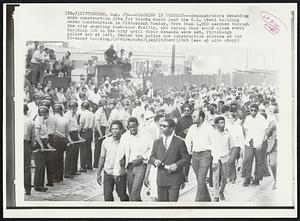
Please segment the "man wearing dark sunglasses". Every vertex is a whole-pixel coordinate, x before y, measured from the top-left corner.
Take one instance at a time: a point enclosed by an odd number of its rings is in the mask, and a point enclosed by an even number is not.
[[[247,116],[244,122],[243,127],[245,135],[245,154],[243,162],[242,171],[242,177],[246,179],[243,184],[245,186],[249,186],[252,173],[252,167],[254,157],[255,159],[255,166],[254,179],[251,185],[255,186],[259,185],[259,180],[263,179],[264,169],[263,165],[264,161],[264,156],[262,150],[262,144],[265,138],[266,132],[268,125],[266,120],[261,114],[257,114],[259,109],[257,104],[250,104],[250,115]]]
[[[150,158],[150,163],[154,165],[158,169],[157,176],[157,183],[158,201],[176,201],[178,200],[180,188],[184,182],[183,168],[188,162],[188,154],[186,145],[184,141],[179,137],[174,134],[175,123],[173,119],[166,119],[160,123],[160,128],[162,135],[164,136],[154,141],[152,152]]]

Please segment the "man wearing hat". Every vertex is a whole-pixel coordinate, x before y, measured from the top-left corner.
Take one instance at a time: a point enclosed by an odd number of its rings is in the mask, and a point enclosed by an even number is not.
[[[38,110],[38,115],[35,121],[35,131],[36,147],[37,151],[34,155],[35,165],[34,182],[35,190],[41,192],[45,192],[48,188],[44,188],[45,170],[46,166],[48,184],[53,185],[53,154],[50,152],[44,152],[45,149],[54,149],[49,143],[48,128],[49,111],[48,107],[44,106],[40,106]]]
[[[258,105],[254,103],[250,105],[250,114],[245,119],[243,126],[245,137],[245,152],[242,169],[242,176],[245,180],[243,186],[250,186],[250,180],[252,173],[252,167],[254,157],[255,159],[255,169],[254,180],[252,185],[256,186],[259,185],[259,181],[263,178],[264,169],[263,164],[264,166],[264,157],[263,153],[262,146],[266,133],[268,126],[267,120],[260,114],[258,114]]]
[[[59,181],[57,182],[63,181],[64,167],[64,151],[66,150],[67,142],[71,142],[71,140],[69,136],[69,126],[67,121],[63,116],[63,109],[62,105],[58,104],[57,104],[53,106],[54,115],[56,118],[56,128],[52,136],[53,147],[56,149],[54,168],[54,181]],[[70,176],[65,176],[65,178],[72,178],[71,174]]]
[[[101,146],[105,136],[106,130],[108,123],[108,117],[106,113],[107,109],[107,100],[103,99],[101,99],[99,103],[99,107],[98,109],[95,113],[95,130],[94,134],[95,140],[94,159],[93,167],[96,168],[98,167],[99,160],[101,152]]]
[[[74,175],[80,175],[80,172],[77,171],[77,167],[79,151],[80,144],[78,143],[73,143],[83,138],[81,138],[78,131],[79,123],[78,125],[79,116],[77,112],[78,107],[78,103],[75,101],[70,101],[68,105],[69,109],[67,113],[64,114],[64,118],[67,120],[69,129],[69,135],[70,145],[66,147],[65,168],[64,178],[69,178],[73,176]]]
[[[33,101],[29,103],[28,104],[28,110],[27,115],[32,121],[38,114],[38,107],[41,100],[41,98],[39,94],[34,94],[33,97]]]
[[[224,190],[227,183],[227,164],[229,157],[229,150],[233,147],[233,143],[232,138],[230,134],[225,128],[225,118],[222,116],[217,116],[214,120],[215,129],[214,132],[214,138],[212,141],[212,148],[211,152],[213,159],[212,164],[213,178],[214,202],[218,202],[220,199],[225,201]],[[221,180],[220,178],[221,175]]]
[[[89,110],[90,106],[89,102],[85,101],[84,101],[81,106],[82,106],[82,111],[80,115],[79,126],[79,128],[80,136],[87,141],[81,144],[80,151],[80,165],[81,167],[80,172],[87,172],[87,169],[93,170],[92,163],[92,154],[91,145],[93,138],[93,130],[95,126],[95,118],[94,113],[93,113]]]

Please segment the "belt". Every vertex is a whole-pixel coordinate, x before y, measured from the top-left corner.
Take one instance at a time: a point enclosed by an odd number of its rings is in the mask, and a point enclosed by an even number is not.
[[[78,130],[74,130],[76,131],[71,131],[68,133],[78,133]]]
[[[203,151],[193,151],[193,153],[198,154],[209,151],[211,150],[205,150]]]
[[[133,166],[134,167],[139,166],[145,164],[145,165],[147,164],[143,162],[137,165],[133,165],[132,163],[128,163],[127,167]]]

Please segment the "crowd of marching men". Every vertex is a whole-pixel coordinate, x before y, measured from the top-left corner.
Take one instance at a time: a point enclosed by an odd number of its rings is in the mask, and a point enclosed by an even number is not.
[[[241,169],[244,186],[259,185],[264,176],[270,175],[269,167],[274,179],[274,190],[276,186],[277,143],[276,128],[278,120],[278,105],[276,101],[276,89],[270,86],[251,86],[246,84],[240,87],[231,87],[224,85],[217,87],[199,87],[195,85],[181,89],[171,88],[164,94],[160,90],[154,91],[151,87],[146,93],[138,90],[129,90],[128,82],[120,80],[112,82],[108,77],[104,82],[110,88],[114,87],[119,94],[103,94],[103,88],[80,81],[78,85],[67,89],[70,93],[69,100],[58,100],[60,91],[53,88],[49,84],[24,99],[24,185],[26,194],[30,196],[32,187],[30,166],[32,154],[35,162],[34,175],[34,190],[44,192],[55,184],[95,169],[97,170],[97,182],[103,187],[104,201],[113,201],[113,191],[116,191],[121,201],[141,201],[141,192],[143,185],[148,187],[153,198],[159,201],[177,201],[180,191],[188,180],[189,173],[195,172],[197,183],[197,192],[194,201],[214,201],[225,200],[224,190],[228,182],[235,183],[237,176],[237,170]],[[207,183],[213,188],[213,197],[209,193]],[[123,86],[123,93],[119,90]],[[45,183],[45,172],[47,178]]]

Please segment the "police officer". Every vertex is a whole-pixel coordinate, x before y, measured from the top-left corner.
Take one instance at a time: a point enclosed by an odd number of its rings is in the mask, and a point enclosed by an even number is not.
[[[95,113],[95,130],[94,134],[95,140],[94,159],[93,167],[96,168],[98,167],[99,160],[101,152],[101,146],[103,141],[105,137],[104,138],[106,131],[108,122],[108,118],[106,114],[107,108],[107,100],[103,99],[101,99],[99,103],[99,107],[98,109]]]
[[[31,168],[30,170],[31,158],[32,150],[31,150],[34,145],[35,141],[34,136],[34,132],[35,126],[31,118],[27,114],[29,109],[27,105],[28,104],[24,104],[24,110],[23,108],[24,118],[24,186],[26,193],[26,195],[31,195]]]
[[[69,138],[70,142],[66,149],[65,166],[65,173],[64,178],[69,178],[73,175],[79,175],[81,174],[77,169],[79,150],[80,144],[78,143],[73,143],[82,139],[79,134],[78,128],[79,126],[78,121],[79,123],[79,114],[77,113],[78,107],[78,103],[75,101],[70,101],[68,105],[69,109],[69,110],[66,114],[65,112],[64,118],[67,120],[69,128]]]
[[[87,169],[93,170],[92,163],[92,156],[91,143],[93,139],[93,130],[95,126],[95,118],[94,113],[93,113],[89,110],[90,106],[89,102],[85,101],[82,104],[82,111],[80,115],[79,125],[79,129],[80,135],[82,138],[86,140],[86,141],[81,144],[80,151],[80,165],[81,167],[80,172],[87,172]]]
[[[54,169],[54,180],[57,181],[63,181],[64,163],[64,152],[66,148],[68,142],[69,134],[69,128],[67,120],[62,116],[63,114],[63,109],[62,105],[56,103],[53,107],[54,115],[56,119],[56,128],[53,134],[52,135],[53,142],[53,146],[56,150]],[[69,142],[71,141],[70,139]]]
[[[38,116],[35,121],[35,129],[36,147],[37,149],[34,155],[35,165],[34,184],[35,188],[33,188],[37,191],[42,192],[48,191],[46,190],[49,189],[44,187],[45,169],[45,165],[47,169],[47,172],[48,184],[52,184],[48,182],[50,181],[51,183],[51,179],[53,172],[52,167],[50,159],[47,155],[48,153],[45,152],[45,149],[49,149],[53,150],[53,147],[49,144],[48,139],[48,133],[47,120],[49,117],[49,111],[48,107],[44,106],[40,106],[38,110]],[[52,185],[53,187],[53,182]]]

